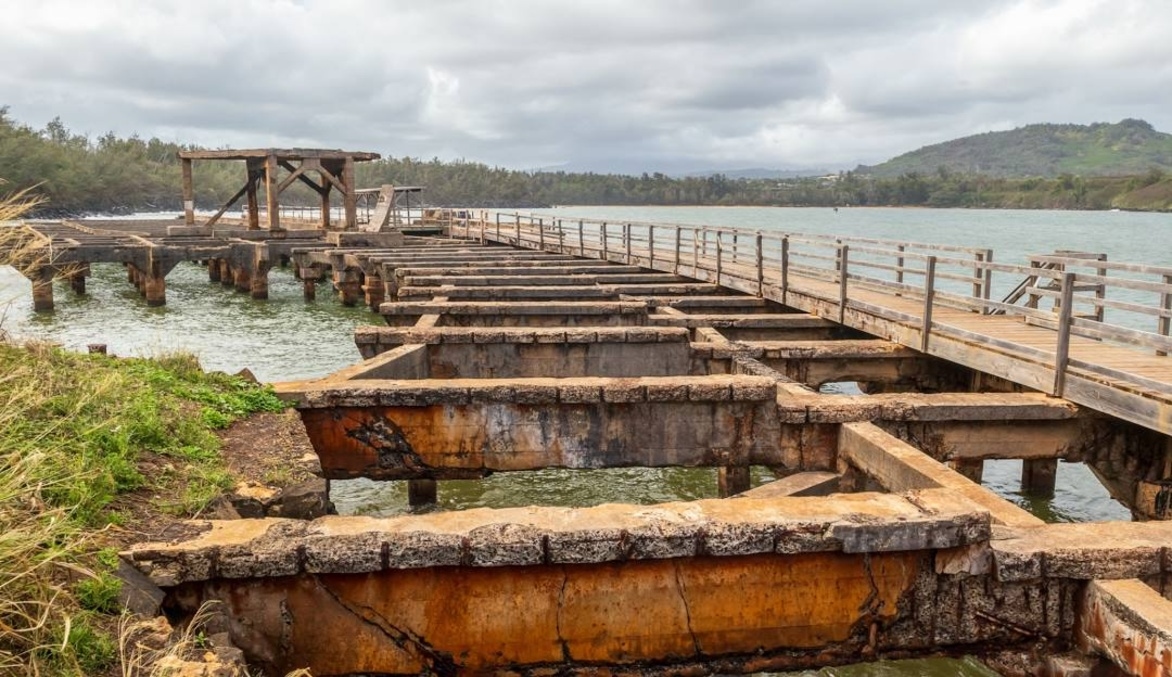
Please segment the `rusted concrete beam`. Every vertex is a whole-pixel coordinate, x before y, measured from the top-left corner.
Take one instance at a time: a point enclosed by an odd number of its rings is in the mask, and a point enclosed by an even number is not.
[[[480,477],[492,472],[556,467],[583,468],[614,467],[792,465],[795,441],[784,439],[777,423],[774,382],[769,378],[734,376],[699,377],[468,379],[327,382],[277,385],[278,394],[296,401],[327,478],[361,477],[384,479]]]
[[[838,473],[812,471],[796,473],[777,479],[739,494],[735,498],[771,499],[786,496],[826,496],[839,492],[839,485],[842,478]]]
[[[423,316],[433,314],[441,316],[441,324],[445,326],[491,326],[496,327],[519,326],[559,326],[572,327],[619,326],[642,325],[646,323],[647,305],[637,301],[608,301],[586,302],[561,301],[501,302],[389,302],[381,305],[379,311],[390,326],[412,326]]]
[[[434,340],[408,342],[427,346],[422,370],[412,366],[409,372],[400,372],[394,363],[381,363],[380,369],[365,371],[355,378],[523,378],[540,377],[563,378],[590,376],[607,377],[626,377],[707,374],[702,361],[695,365],[685,329],[620,328],[604,328],[587,330],[542,328],[482,329],[474,333],[459,327],[461,334],[447,337],[445,329],[409,330],[412,336]],[[573,335],[578,341],[567,341],[567,334]],[[364,352],[374,352],[367,345]]]
[[[1104,656],[1127,675],[1138,677],[1167,677],[1172,674],[1172,603],[1138,580],[1123,581],[1093,581],[1088,584],[1082,597],[1078,626],[1078,640],[1084,651]]]
[[[573,285],[533,286],[525,285],[488,287],[451,285],[440,287],[398,287],[395,297],[404,302],[424,300],[441,293],[454,301],[481,301],[489,299],[512,300],[579,299],[618,299],[620,295],[635,297],[654,294],[667,294],[678,295],[719,293],[722,289],[714,285],[702,283],[612,284],[600,282],[596,285]]]
[[[1172,542],[1172,522],[1147,522],[1075,523],[1046,524],[1030,528],[1004,530],[989,544],[997,579],[1003,581],[1017,581],[1041,578],[1059,578],[1081,580],[1101,579],[1112,580],[1135,578],[1158,581],[1172,572],[1172,562],[1167,553],[1167,545]]]
[[[638,669],[649,664],[686,670],[755,671],[812,667],[863,660],[893,650],[905,655],[980,646],[1013,647],[1069,638],[1074,587],[1060,581],[998,584],[983,576],[941,576],[932,563],[937,553],[978,546],[989,537],[988,514],[936,490],[907,497],[867,494],[820,499],[801,498],[717,500],[650,506],[484,510],[392,518],[323,518],[310,523],[272,520],[219,523],[189,542],[141,545],[125,555],[157,583],[172,589],[175,613],[192,613],[207,599],[223,602],[235,644],[276,672],[296,664],[324,674],[442,671]],[[729,590],[736,590],[737,604],[729,604]]]
[[[1012,526],[1038,526],[1043,522],[1028,512],[1006,501],[991,491],[971,481],[917,449],[870,423],[845,423],[840,426],[839,458],[862,472],[889,491],[898,492],[934,488],[947,488],[956,496],[980,505],[989,511],[996,523]]]
[[[621,284],[687,284],[691,281],[669,273],[623,272],[620,268],[628,268],[615,266],[613,270],[590,273],[574,272],[563,272],[559,269],[546,269],[537,274],[531,271],[518,275],[493,275],[478,271],[474,274],[422,274],[418,272],[400,275],[400,286],[405,288],[445,286],[495,287],[536,286],[575,286]]]

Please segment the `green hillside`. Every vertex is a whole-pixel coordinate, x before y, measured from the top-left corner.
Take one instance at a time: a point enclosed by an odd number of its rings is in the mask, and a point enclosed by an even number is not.
[[[924,174],[937,172],[942,166],[951,172],[1006,177],[1053,177],[1065,174],[1081,176],[1111,176],[1140,175],[1153,168],[1172,171],[1172,135],[1156,131],[1144,120],[1126,119],[1116,124],[1098,123],[1087,125],[1061,124],[1034,124],[1009,131],[984,133],[929,146],[899,156],[879,165],[859,168],[859,172],[878,177],[893,177],[911,172]]]

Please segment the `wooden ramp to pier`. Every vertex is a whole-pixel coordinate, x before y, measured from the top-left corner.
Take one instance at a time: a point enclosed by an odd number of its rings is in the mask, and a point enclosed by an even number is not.
[[[1106,261],[1103,256],[1074,253],[1034,256],[1024,264],[994,262],[993,250],[884,240],[663,224],[564,219],[501,213],[451,221],[450,233],[465,238],[593,258],[667,272],[770,299],[1035,390],[1048,393],[1166,434],[1172,433],[1172,345],[1172,268]],[[992,292],[996,285],[1011,290],[1003,300]]]

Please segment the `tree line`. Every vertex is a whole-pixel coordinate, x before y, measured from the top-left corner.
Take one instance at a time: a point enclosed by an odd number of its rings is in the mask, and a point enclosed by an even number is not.
[[[932,173],[908,172],[892,178],[877,178],[861,172],[842,172],[831,176],[784,179],[729,178],[719,174],[705,177],[674,177],[658,173],[637,176],[583,172],[526,172],[464,161],[451,162],[390,157],[357,166],[357,181],[362,188],[387,184],[424,186],[424,202],[433,205],[477,207],[522,208],[556,205],[614,205],[903,206],[1078,209],[1172,209],[1172,180],[1157,168],[1133,177],[1085,177],[1066,174],[1051,178],[1000,178],[940,169]],[[196,147],[134,136],[122,138],[110,133],[94,139],[71,131],[57,118],[38,130],[10,119],[7,107],[0,107],[0,178],[7,182],[0,191],[13,191],[32,186],[46,200],[40,215],[181,209],[179,151]],[[244,178],[242,163],[205,161],[194,163],[197,208],[216,209],[240,188]],[[316,195],[297,185],[281,197],[284,204],[316,205]]]

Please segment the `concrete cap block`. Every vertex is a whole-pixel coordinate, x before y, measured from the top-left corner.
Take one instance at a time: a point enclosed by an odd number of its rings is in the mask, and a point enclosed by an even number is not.
[[[558,386],[558,394],[559,400],[563,403],[596,403],[602,401],[602,388],[598,385],[588,385],[568,384]]]
[[[487,525],[470,530],[464,542],[466,563],[473,566],[519,566],[539,564],[544,560],[543,530],[528,525],[506,523]]]
[[[723,380],[710,382],[693,382],[689,384],[689,399],[693,401],[728,401],[732,399],[731,388],[731,384]]]
[[[602,386],[602,401],[613,403],[633,403],[647,401],[646,386],[642,383],[637,381],[624,379],[618,379]]]

